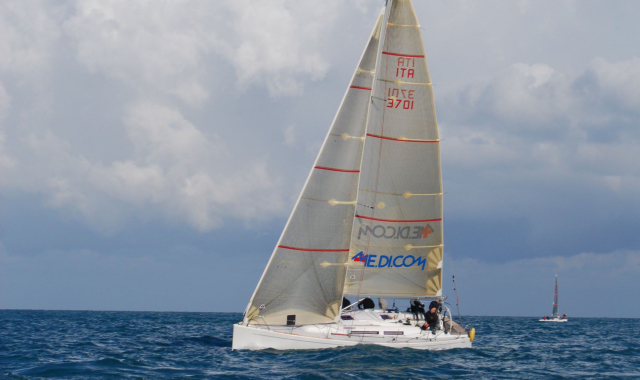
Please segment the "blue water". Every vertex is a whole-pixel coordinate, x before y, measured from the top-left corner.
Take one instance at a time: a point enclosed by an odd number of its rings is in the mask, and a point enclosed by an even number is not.
[[[482,379],[559,379],[640,378],[640,319],[605,319],[573,318],[567,323],[539,323],[536,318],[506,317],[468,317],[463,319],[464,324],[473,323],[477,333],[473,348],[435,352],[365,346],[313,351],[231,351],[232,325],[242,317],[236,313],[193,313],[0,310],[0,379],[387,379],[392,378],[415,379],[440,379],[459,378]]]

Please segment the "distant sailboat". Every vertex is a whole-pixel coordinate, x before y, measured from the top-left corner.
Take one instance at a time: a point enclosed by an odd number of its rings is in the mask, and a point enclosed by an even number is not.
[[[445,300],[442,293],[443,242],[442,237],[442,188],[439,139],[431,82],[426,62],[420,27],[410,0],[389,0],[379,17],[326,138],[289,219],[245,311],[243,320],[233,326],[232,349],[313,349],[370,344],[389,347],[437,350],[471,347],[475,329],[467,330],[452,320],[450,310],[444,304],[433,327],[424,328],[417,315],[386,309],[352,309],[344,297],[354,297],[365,306],[374,298]]]
[[[555,282],[554,303],[553,301],[552,318],[544,317],[538,321],[545,322],[565,322],[569,321],[565,313],[562,317],[559,316],[558,307],[558,289],[557,274],[556,277]]]

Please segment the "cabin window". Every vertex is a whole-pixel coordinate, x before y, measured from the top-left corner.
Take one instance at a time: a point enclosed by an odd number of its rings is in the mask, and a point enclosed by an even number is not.
[[[287,315],[287,326],[293,326],[295,325],[296,315]]]

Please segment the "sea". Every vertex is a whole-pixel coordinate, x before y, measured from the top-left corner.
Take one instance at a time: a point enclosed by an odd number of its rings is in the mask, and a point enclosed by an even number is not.
[[[0,310],[0,379],[304,379],[640,379],[640,319],[590,318],[572,318],[566,323],[540,323],[536,317],[462,317],[462,325],[471,325],[477,330],[473,348],[442,351],[423,351],[408,349],[392,349],[365,345],[345,348],[296,351],[231,351],[232,325],[242,319],[239,313],[225,313],[71,311]]]

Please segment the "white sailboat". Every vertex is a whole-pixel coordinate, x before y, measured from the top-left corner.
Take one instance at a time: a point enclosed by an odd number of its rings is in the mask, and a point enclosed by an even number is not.
[[[543,317],[538,321],[545,322],[567,322],[568,320],[566,314],[562,316],[559,316],[558,307],[558,287],[557,276],[556,274],[555,282],[554,301],[553,303],[552,316],[551,318],[547,317]]]
[[[378,19],[318,156],[283,232],[245,311],[243,320],[233,326],[233,349],[314,349],[366,344],[434,350],[471,347],[475,329],[467,330],[452,320],[450,310],[445,305],[435,328],[423,329],[419,316],[394,310],[342,308],[343,297],[443,300],[442,289],[443,242],[442,227],[442,188],[439,140],[431,82],[426,62],[420,28],[410,0],[388,0]]]

